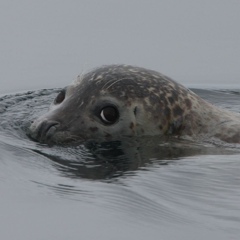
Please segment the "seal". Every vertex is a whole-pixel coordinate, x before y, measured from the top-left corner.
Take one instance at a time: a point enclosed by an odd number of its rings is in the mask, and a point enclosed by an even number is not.
[[[110,65],[97,68],[77,78],[72,84],[61,90],[50,107],[48,112],[33,122],[30,127],[30,137],[42,143],[62,143],[74,141],[80,141],[93,140],[108,141],[117,140],[123,137],[164,136],[171,136],[180,138],[205,139],[211,138],[220,140],[231,143],[240,143],[240,115],[217,107],[207,102],[185,87],[166,76],[153,70],[127,65]]]

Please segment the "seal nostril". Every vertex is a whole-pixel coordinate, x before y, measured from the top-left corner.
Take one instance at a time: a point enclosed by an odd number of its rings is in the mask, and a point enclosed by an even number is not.
[[[42,122],[40,126],[39,126],[37,139],[40,139],[38,140],[43,141],[50,138],[54,133],[56,130],[59,125],[60,127],[60,123],[56,121],[48,120],[46,120]]]

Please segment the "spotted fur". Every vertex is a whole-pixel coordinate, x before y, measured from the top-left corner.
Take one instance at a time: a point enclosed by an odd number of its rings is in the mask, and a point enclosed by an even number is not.
[[[180,84],[165,76],[155,71],[149,70],[143,68],[126,65],[112,65],[101,67],[82,75],[71,85],[66,88],[66,95],[64,100],[61,104],[57,105],[52,104],[49,112],[35,121],[30,128],[31,136],[36,139],[43,142],[51,141],[56,142],[63,142],[67,139],[93,139],[112,140],[117,139],[123,136],[132,136],[155,135],[163,136],[168,135],[179,137],[204,138],[217,138],[223,141],[229,142],[240,143],[240,116],[222,109],[220,109],[205,101],[191,91]],[[119,110],[120,116],[119,121],[110,126],[106,126],[99,120],[98,111],[104,104],[111,104],[115,105]],[[49,131],[41,132],[43,128],[42,125],[50,121],[55,121],[59,123],[50,134]]]

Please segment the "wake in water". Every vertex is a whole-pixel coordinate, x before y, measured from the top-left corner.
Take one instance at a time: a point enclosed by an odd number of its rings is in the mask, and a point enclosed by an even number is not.
[[[64,174],[74,177],[80,177],[94,179],[110,179],[152,164],[167,164],[171,161],[185,158],[190,156],[216,154],[217,155],[239,153],[238,146],[210,140],[203,142],[194,142],[187,140],[168,137],[164,138],[152,137],[147,137],[139,139],[135,138],[127,138],[123,141],[118,141],[102,143],[96,143],[92,141],[69,146],[67,145],[50,147],[45,144],[40,144],[33,141],[27,136],[28,129],[33,119],[44,113],[48,110],[49,102],[52,102],[60,89],[49,89],[11,95],[7,95],[0,98],[0,117],[1,121],[0,126],[0,149],[7,144],[13,148],[19,147],[21,151],[25,149],[58,163]],[[201,96],[209,101],[224,107],[234,110],[240,109],[239,102],[239,91],[219,91],[201,90],[195,89],[194,91]]]
[[[34,200],[41,201],[41,205],[44,209],[56,198],[64,199],[67,203],[61,209],[63,214],[67,213],[65,209],[74,203],[83,208],[89,207],[88,214],[95,217],[96,213],[95,208],[103,211],[110,212],[114,219],[122,218],[124,222],[133,222],[144,226],[163,227],[171,232],[173,227],[181,232],[183,226],[188,232],[207,230],[223,234],[227,239],[233,236],[239,236],[240,210],[239,205],[239,180],[240,156],[239,147],[235,145],[213,142],[193,142],[189,140],[169,138],[161,139],[154,137],[102,143],[88,142],[73,146],[64,145],[50,146],[33,141],[26,135],[32,120],[45,113],[48,109],[49,104],[56,96],[60,89],[50,89],[3,96],[0,99],[0,187],[2,194],[1,200],[5,198],[7,203],[23,199],[27,206],[32,204],[32,195]],[[195,89],[198,95],[209,101],[232,111],[240,112],[240,91],[215,91]]]

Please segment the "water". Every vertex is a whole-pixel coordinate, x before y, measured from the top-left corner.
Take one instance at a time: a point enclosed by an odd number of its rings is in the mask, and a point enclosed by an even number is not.
[[[0,210],[1,214],[0,223],[0,239],[162,239],[240,239],[240,177],[239,173],[240,165],[240,153],[239,146],[234,145],[216,146],[212,144],[196,143],[172,140],[167,142],[162,142],[152,138],[122,142],[117,142],[99,146],[82,144],[78,146],[49,146],[37,143],[29,139],[26,134],[30,121],[46,111],[49,104],[56,95],[59,89],[47,89],[0,96]],[[196,93],[209,101],[232,111],[240,112],[240,90],[219,90],[193,89]]]

